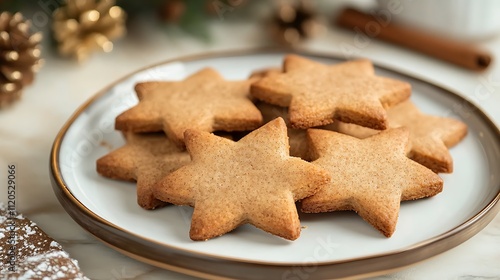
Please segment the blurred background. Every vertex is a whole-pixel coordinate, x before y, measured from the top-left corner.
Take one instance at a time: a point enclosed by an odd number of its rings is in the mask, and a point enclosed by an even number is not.
[[[65,76],[70,80],[73,75],[87,79],[86,88],[71,88],[72,94],[88,94],[98,89],[94,85],[110,82],[135,69],[167,59],[195,53],[275,46],[291,48],[321,50],[338,54],[347,58],[369,56],[373,52],[387,47],[387,43],[379,44],[380,39],[398,47],[384,51],[408,53],[414,58],[424,54],[438,61],[445,61],[463,68],[481,71],[489,67],[494,57],[488,50],[493,48],[500,31],[500,18],[496,15],[500,10],[500,3],[494,0],[474,1],[467,0],[451,1],[371,0],[344,1],[308,0],[253,1],[243,0],[155,0],[143,1],[119,0],[49,0],[27,1],[3,0],[0,4],[0,9],[4,12],[0,24],[2,35],[3,66],[0,77],[2,95],[1,108],[14,103],[37,77],[44,72],[54,72],[47,81],[54,81]],[[58,86],[63,87],[72,84],[59,81]],[[111,63],[114,67],[111,71],[106,66]],[[87,76],[85,72],[90,71],[95,75]]]
[[[29,90],[29,85],[38,78],[62,88],[57,91],[72,91],[71,95],[87,95],[102,85],[143,66],[171,58],[196,53],[271,46],[304,49],[318,49],[337,53],[346,58],[367,56],[383,48],[386,52],[406,52],[412,48],[415,59],[423,54],[466,69],[483,71],[490,66],[494,56],[488,51],[498,45],[495,39],[500,32],[500,18],[496,15],[500,10],[500,3],[494,0],[474,1],[467,0],[449,1],[372,0],[343,1],[303,0],[250,1],[246,0],[154,0],[147,1],[111,0],[49,0],[27,1],[3,0],[0,4],[0,9],[4,11],[0,25],[2,54],[1,97],[0,106],[5,107],[19,99],[24,91]],[[69,81],[74,78],[86,80],[85,88],[74,88],[75,83]],[[27,98],[43,98],[43,94],[38,94]],[[392,61],[381,59],[386,65]],[[389,43],[380,44],[379,39]]]

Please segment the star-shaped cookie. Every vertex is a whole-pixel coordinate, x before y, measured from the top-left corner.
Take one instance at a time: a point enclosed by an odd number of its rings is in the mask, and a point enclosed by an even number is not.
[[[164,131],[170,139],[174,141],[177,145],[183,147],[183,133],[187,128],[210,132],[218,130],[229,131],[236,131],[251,130],[260,126],[262,122],[262,117],[249,98],[250,80],[234,81],[225,81],[214,69],[206,68],[181,81],[177,82],[164,82],[160,81],[139,83],[135,87],[140,103],[116,117],[115,127],[119,130],[138,132],[145,132]]]
[[[303,200],[301,208],[304,212],[312,213],[348,210],[354,210],[365,220],[389,238],[395,230],[401,201],[417,199],[435,195],[442,191],[443,181],[439,176],[430,170],[407,157],[405,149],[408,142],[409,132],[405,127],[387,130],[363,140],[350,136],[331,131],[315,129],[309,129],[308,133],[311,156],[315,159],[312,163],[327,170],[332,176],[331,183],[314,195]]]
[[[451,118],[434,116],[422,113],[412,102],[408,100],[388,110],[389,127],[394,128],[404,126],[410,130],[410,148],[408,156],[419,163],[431,169],[437,173],[451,173],[453,170],[453,161],[448,149],[461,141],[467,135],[467,125],[461,121]],[[380,132],[379,131],[355,125],[338,122],[335,129],[337,131],[360,138],[365,138]]]
[[[329,66],[294,55],[288,55],[284,62],[284,69],[285,73],[269,75],[253,83],[251,87],[251,94],[258,99],[268,103],[284,107],[289,107],[289,119],[294,128],[307,128],[325,125],[332,123],[334,119],[376,129],[387,129],[387,118],[385,109],[393,106],[409,98],[411,91],[411,85],[405,82],[374,75],[373,66],[369,60],[356,60]]]
[[[153,194],[153,187],[155,183],[171,172],[184,165],[190,162],[190,157],[188,153],[180,149],[162,133],[146,134],[135,134],[130,132],[126,134],[127,142],[123,147],[117,149],[97,160],[96,166],[97,172],[103,176],[110,178],[137,182],[137,201],[140,206],[145,209],[154,209],[165,205],[166,203],[155,198]]]
[[[194,206],[190,232],[191,240],[205,240],[225,234],[242,224],[249,223],[265,231],[290,240],[295,240],[300,234],[300,223],[295,205],[296,201],[312,195],[329,182],[329,175],[321,168],[300,159],[289,156],[286,125],[282,118],[277,118],[235,142],[203,131],[189,130],[185,132],[186,147],[192,158],[191,163],[166,176],[155,186],[155,196],[164,201],[178,205],[189,205]]]

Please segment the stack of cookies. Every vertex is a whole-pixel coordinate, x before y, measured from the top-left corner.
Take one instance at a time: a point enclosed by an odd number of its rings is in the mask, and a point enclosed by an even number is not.
[[[139,99],[139,104],[116,117],[116,128],[124,132],[127,144],[97,160],[97,172],[104,176],[115,179],[137,181],[137,203],[145,209],[153,209],[169,204],[194,206],[190,232],[191,240],[205,240],[225,234],[242,224],[249,223],[272,234],[291,240],[299,237],[301,228],[295,201],[299,201],[300,211],[312,213],[352,210],[388,238],[395,232],[401,201],[430,197],[442,192],[443,182],[436,172],[452,173],[453,163],[448,148],[458,143],[467,133],[467,125],[457,120],[423,114],[410,100],[411,88],[409,83],[375,75],[373,64],[367,60],[355,60],[328,66],[296,55],[287,55],[283,67],[257,71],[244,81],[225,81],[214,69],[206,68],[179,82],[156,81],[137,84],[135,88]]]

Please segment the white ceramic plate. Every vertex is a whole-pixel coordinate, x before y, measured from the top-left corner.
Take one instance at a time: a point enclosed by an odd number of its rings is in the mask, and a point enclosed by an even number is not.
[[[281,64],[284,52],[258,52],[192,57],[167,62],[136,72],[105,89],[81,107],[62,129],[54,144],[51,161],[51,166],[55,192],[68,213],[87,230],[109,245],[135,258],[174,270],[204,277],[212,276],[258,278],[263,276],[276,278],[297,279],[306,275],[310,278],[339,277],[380,273],[416,262],[456,246],[482,229],[494,216],[499,209],[500,187],[499,169],[500,148],[499,131],[481,111],[457,95],[431,84],[388,70],[377,67],[377,74],[410,82],[413,87],[412,100],[426,113],[457,118],[469,124],[469,132],[466,138],[450,151],[454,159],[454,173],[443,175],[445,191],[433,198],[402,203],[396,231],[391,238],[385,238],[354,213],[301,214],[301,221],[304,228],[299,239],[292,242],[270,235],[249,225],[245,225],[226,235],[204,242],[190,241],[189,234],[191,208],[172,206],[153,211],[142,210],[136,203],[135,187],[133,183],[110,180],[99,176],[94,169],[96,160],[110,151],[108,145],[117,148],[124,144],[121,134],[113,129],[114,119],[118,114],[137,103],[133,87],[138,81],[153,80],[180,80],[204,67],[216,68],[226,79],[245,79],[254,70]],[[338,58],[302,53],[313,59],[330,64],[340,62]]]

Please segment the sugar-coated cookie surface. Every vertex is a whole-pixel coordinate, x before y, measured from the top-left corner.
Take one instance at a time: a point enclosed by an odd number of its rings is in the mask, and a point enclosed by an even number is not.
[[[129,132],[126,135],[127,142],[124,146],[113,151],[97,160],[96,166],[97,172],[103,176],[110,178],[137,182],[137,202],[142,208],[149,209],[154,209],[165,205],[166,203],[155,198],[153,194],[153,187],[155,183],[166,175],[180,167],[190,162],[189,154],[178,147],[162,133],[146,134],[137,134]]]
[[[261,125],[262,117],[249,98],[249,92],[250,80],[234,81],[225,81],[216,70],[205,68],[182,81],[176,82],[159,81],[139,83],[135,87],[140,103],[116,117],[115,127],[119,130],[138,132],[149,132],[164,131],[171,140],[175,142],[178,146],[183,147],[183,134],[186,129],[195,129],[210,132],[218,130],[229,131],[239,131],[255,129]]]
[[[312,195],[328,184],[330,177],[323,169],[300,159],[289,156],[287,129],[283,119],[277,118],[252,132],[236,142],[202,131],[188,130],[185,133],[186,146],[192,158],[192,162],[168,175],[156,185],[155,194],[157,198],[178,205],[188,205],[195,206],[191,222],[190,237],[194,240],[205,240],[225,234],[242,224],[249,223],[265,231],[290,240],[298,238],[301,230],[295,202],[296,201]]]
[[[2,261],[0,265],[0,274],[3,279],[77,279],[88,280],[81,271],[77,261],[71,258],[61,245],[49,236],[32,221],[20,214],[10,212],[4,203],[0,203],[0,251],[2,254]]]
[[[434,116],[422,113],[410,100],[408,100],[388,110],[388,116],[389,126],[393,128],[404,126],[410,130],[410,147],[408,156],[414,160],[438,173],[449,173],[453,172],[453,161],[448,149],[461,141],[467,135],[467,125],[461,121],[446,117]],[[351,135],[360,138],[365,138],[380,132],[378,131],[348,123],[337,122],[335,130],[345,134]]]
[[[376,129],[386,129],[388,125],[385,109],[393,106],[409,98],[411,91],[411,87],[409,83],[388,78],[376,76],[371,62],[367,60],[350,61],[333,65],[326,65],[295,55],[287,55],[284,62],[284,73],[269,75],[253,83],[251,87],[251,94],[258,99],[268,103],[284,107],[289,107],[289,119],[294,128],[307,128],[325,125],[332,123],[334,119]]]
[[[309,143],[314,164],[327,170],[332,177],[331,183],[314,195],[303,200],[301,207],[302,211],[312,213],[351,210],[355,211],[365,220],[386,236],[390,237],[395,231],[401,201],[410,200],[433,196],[442,191],[443,182],[441,178],[429,169],[408,158],[406,154],[406,146],[408,142],[409,132],[405,127],[387,130],[363,140],[350,136],[327,130],[313,129],[308,130]]]

